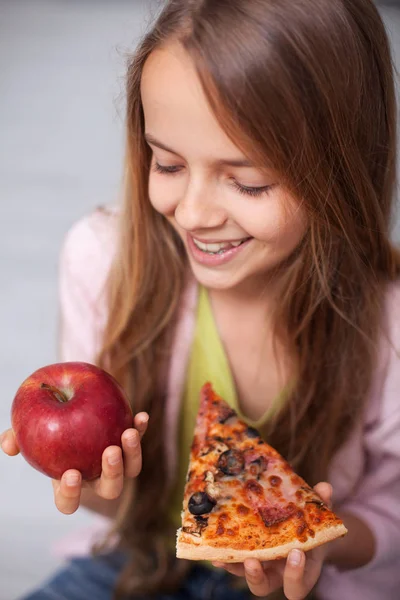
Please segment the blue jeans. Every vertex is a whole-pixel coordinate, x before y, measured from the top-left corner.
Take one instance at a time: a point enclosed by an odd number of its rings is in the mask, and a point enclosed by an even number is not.
[[[121,554],[114,553],[95,558],[91,557],[73,559],[60,571],[40,588],[22,600],[111,600],[113,596],[113,588],[119,573],[123,566],[125,560]],[[173,594],[163,594],[152,596],[153,600],[248,600],[250,596],[248,589],[238,589],[234,584],[234,580],[224,571],[210,569],[205,566],[195,563],[179,590]],[[146,600],[142,596],[136,600]]]

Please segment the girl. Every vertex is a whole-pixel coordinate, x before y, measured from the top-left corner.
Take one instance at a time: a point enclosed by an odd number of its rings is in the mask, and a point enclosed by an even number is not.
[[[100,210],[80,221],[67,235],[61,258],[62,359],[94,361],[115,375],[129,392],[136,415],[134,427],[122,435],[123,454],[116,446],[104,451],[102,476],[91,484],[82,484],[79,472],[70,469],[53,485],[56,504],[63,513],[72,513],[82,504],[114,520],[114,528],[97,556],[77,557],[30,599],[106,600],[114,597],[173,599],[242,599],[274,593],[292,600],[305,599],[311,591],[321,600],[364,598],[369,600],[398,598],[400,538],[400,405],[397,398],[400,381],[400,259],[389,238],[395,175],[395,98],[388,41],[380,18],[371,0],[170,0],[129,64],[127,79],[127,145],[124,206],[115,212]],[[174,533],[180,522],[181,501],[200,388],[206,380],[276,447],[328,502],[334,488],[333,504],[349,529],[349,535],[306,555],[294,550],[287,560],[262,564],[253,559],[237,565],[194,565],[174,560]],[[11,430],[3,434],[3,450],[12,456],[18,452]]]

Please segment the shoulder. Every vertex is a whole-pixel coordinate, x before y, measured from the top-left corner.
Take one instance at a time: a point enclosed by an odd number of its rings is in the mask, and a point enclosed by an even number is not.
[[[89,267],[88,262],[92,259],[101,263],[108,257],[115,252],[117,236],[117,222],[118,212],[116,209],[107,207],[98,207],[93,211],[80,219],[73,224],[67,232],[64,238],[61,253],[61,258],[65,260],[70,266],[81,268],[85,265]]]
[[[115,208],[99,207],[73,224],[65,235],[61,249],[59,266],[61,283],[66,283],[67,287],[74,286],[85,288],[94,296],[103,287],[116,252],[118,235],[117,230],[118,212]]]

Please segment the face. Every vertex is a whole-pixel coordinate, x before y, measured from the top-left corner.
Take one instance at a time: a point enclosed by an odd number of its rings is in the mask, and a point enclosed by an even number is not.
[[[189,57],[181,46],[171,45],[152,53],[145,64],[141,85],[147,142],[152,150],[152,160],[149,184],[149,196],[154,209],[166,217],[180,235],[186,248],[194,275],[199,282],[210,289],[228,290],[242,286],[259,288],[269,272],[280,264],[298,245],[304,234],[306,226],[304,215],[299,203],[286,192],[274,171],[257,169],[226,135],[211,111],[194,68]]]

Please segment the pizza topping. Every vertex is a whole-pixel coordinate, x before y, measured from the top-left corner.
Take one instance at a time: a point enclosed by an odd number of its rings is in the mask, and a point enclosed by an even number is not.
[[[198,456],[202,457],[206,456],[212,452],[217,452],[215,453],[220,454],[229,449],[229,447],[220,437],[216,436],[215,437],[207,440],[208,444],[209,445],[205,444],[202,449]]]
[[[212,449],[213,450],[219,454],[221,454],[228,450],[229,450],[229,446],[220,438],[216,437],[215,440],[215,442]]]
[[[308,504],[314,504],[320,507],[321,508],[326,508],[326,505],[322,500],[311,487],[306,486],[302,486],[301,485],[300,490],[306,492],[306,498],[305,503]]]
[[[231,417],[235,417],[236,415],[235,411],[230,407],[227,405],[222,407],[221,407],[218,420],[220,424],[223,424],[227,422]]]
[[[210,498],[206,492],[195,492],[190,498],[188,504],[188,508],[190,512],[194,515],[201,515],[206,514],[211,512],[216,503],[214,499]]]
[[[219,458],[217,465],[220,470],[226,475],[239,475],[243,470],[245,463],[244,456],[242,452],[238,450],[234,450],[230,449],[222,453]]]
[[[201,528],[200,528],[196,525],[192,525],[188,526],[182,526],[182,530],[184,533],[192,535],[197,537],[201,537]]]
[[[215,484],[214,476],[212,472],[211,471],[207,471],[204,478],[207,484],[206,487],[206,493],[209,498],[215,501],[220,497],[220,489],[217,484]]]
[[[295,504],[290,503],[285,506],[266,506],[258,508],[258,511],[264,523],[268,527],[282,522],[286,520],[293,515],[296,509]]]
[[[250,438],[256,438],[260,437],[260,435],[258,431],[254,428],[252,427],[248,427],[245,432],[246,436]]]
[[[191,524],[187,526],[183,526],[182,528],[183,532],[190,534],[197,537],[201,537],[203,531],[208,525],[208,517],[204,517],[199,515],[195,517],[195,524]]]
[[[264,456],[260,456],[260,457],[251,461],[248,470],[251,476],[259,478],[261,474],[267,469],[268,465],[268,461]]]
[[[321,508],[326,506],[325,504],[322,500],[316,499],[306,500],[306,504],[315,504]]]
[[[289,504],[280,506],[278,505],[270,505],[265,497],[264,489],[258,481],[253,479],[246,482],[245,487],[248,498],[253,506],[259,513],[264,523],[268,527],[286,520],[294,514],[296,510],[295,504],[291,502]]]

